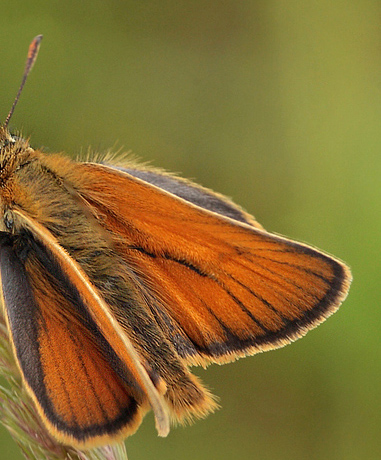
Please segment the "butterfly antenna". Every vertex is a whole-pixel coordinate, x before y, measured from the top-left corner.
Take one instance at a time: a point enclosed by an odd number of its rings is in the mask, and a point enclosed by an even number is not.
[[[41,41],[43,36],[38,34],[32,41],[29,47],[28,52],[27,59],[22,80],[22,81],[15,99],[3,125],[5,129],[8,125],[9,121],[14,111],[26,81],[29,74],[32,69],[37,57]]]

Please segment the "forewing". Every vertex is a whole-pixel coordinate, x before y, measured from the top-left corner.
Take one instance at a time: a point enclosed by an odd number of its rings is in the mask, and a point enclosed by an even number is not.
[[[190,364],[204,364],[211,361],[225,362],[244,355],[281,346],[303,335],[336,310],[347,294],[351,273],[343,263],[310,247],[266,232],[258,228],[224,216],[221,212],[203,208],[131,175],[110,167],[86,163],[82,164],[83,180],[78,191],[101,225],[110,232],[121,255],[136,271],[154,295],[152,305],[159,323],[182,357]]]
[[[137,371],[121,360],[90,315],[75,284],[70,283],[68,278],[46,249],[31,237],[26,260],[22,259],[11,243],[1,243],[0,248],[0,266],[3,297],[11,339],[23,378],[40,414],[52,433],[63,442],[84,447],[110,442],[133,433],[138,427],[144,414],[149,409],[149,401],[145,391],[133,375]]]

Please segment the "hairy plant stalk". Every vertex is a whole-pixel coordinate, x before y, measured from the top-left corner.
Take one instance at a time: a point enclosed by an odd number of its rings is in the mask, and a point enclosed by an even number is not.
[[[0,315],[0,375],[5,385],[0,385],[0,421],[8,430],[20,448],[24,456],[28,460],[127,460],[127,454],[124,444],[120,444],[83,451],[59,444],[48,432],[39,417],[33,402],[23,386],[20,374],[16,364],[10,344],[7,330],[2,313]]]

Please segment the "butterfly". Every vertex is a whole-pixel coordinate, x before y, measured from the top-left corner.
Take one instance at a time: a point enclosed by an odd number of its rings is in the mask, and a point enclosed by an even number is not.
[[[153,411],[159,436],[167,435],[171,422],[182,422],[205,416],[217,407],[215,399],[189,369],[193,366],[228,363],[238,358],[281,347],[303,336],[337,310],[347,294],[351,279],[350,271],[343,262],[314,248],[268,232],[250,215],[227,198],[189,181],[156,169],[121,160],[75,161],[61,154],[47,154],[30,146],[30,141],[9,132],[8,123],[27,76],[34,63],[42,36],[37,36],[30,46],[23,82],[10,113],[0,129],[0,262],[1,294],[10,339],[23,382],[49,432],[63,443],[84,448],[114,442],[134,433],[149,410]]]

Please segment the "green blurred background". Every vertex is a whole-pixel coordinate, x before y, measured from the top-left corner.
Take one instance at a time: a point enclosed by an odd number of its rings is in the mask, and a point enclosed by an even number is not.
[[[38,60],[10,125],[31,136],[33,146],[44,146],[47,151],[65,151],[72,156],[90,147],[101,152],[111,147],[130,149],[153,164],[180,173],[231,197],[255,215],[267,229],[316,245],[350,263],[355,279],[348,299],[337,314],[301,341],[276,352],[267,353],[223,367],[215,366],[196,372],[221,400],[222,410],[190,427],[173,429],[167,439],[157,438],[151,414],[127,444],[130,460],[148,459],[229,459],[294,460],[381,459],[380,377],[381,373],[380,333],[381,319],[380,299],[381,169],[381,3],[377,1],[215,1],[124,1],[120,0],[48,1],[2,0],[0,22],[0,95],[2,119],[6,117],[21,78],[28,44],[35,34],[45,34]],[[10,460],[22,458],[6,430],[0,429],[0,458]]]

